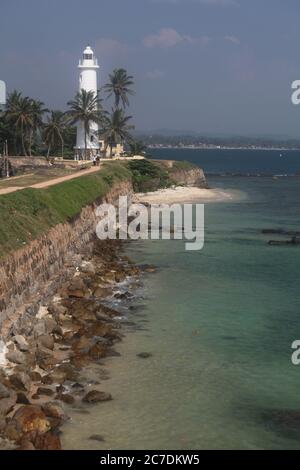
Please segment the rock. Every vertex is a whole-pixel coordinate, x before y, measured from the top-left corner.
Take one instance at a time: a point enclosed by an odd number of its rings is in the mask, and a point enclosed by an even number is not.
[[[16,350],[17,351],[12,351],[7,353],[6,356],[7,360],[8,360],[13,363],[18,364],[23,364],[26,362],[26,358],[25,354],[20,351]]]
[[[46,334],[46,327],[44,319],[40,320],[34,325],[33,330],[34,337],[37,338],[42,335]]]
[[[41,434],[45,433],[50,429],[50,424],[46,417],[46,416],[41,407],[36,405],[26,405],[19,408],[15,413],[12,420],[19,428],[24,434],[34,432]]]
[[[67,295],[71,298],[84,298],[86,293],[86,288],[84,283],[82,279],[78,277],[73,279],[67,291]]]
[[[5,428],[4,434],[6,438],[10,440],[10,441],[14,441],[18,442],[22,437],[23,436],[23,432],[22,431],[18,425],[14,420],[10,420]]]
[[[23,392],[18,392],[17,395],[17,404],[30,405],[30,402],[27,397]]]
[[[41,378],[41,382],[45,385],[52,385],[53,383],[53,379],[50,375],[46,375]]]
[[[111,394],[104,392],[103,392],[96,390],[92,390],[86,394],[82,400],[85,403],[93,404],[95,403],[108,401],[112,400],[112,398]]]
[[[60,328],[56,321],[52,318],[53,317],[48,316],[44,319],[45,324],[46,334],[56,333],[60,334]]]
[[[78,373],[74,370],[73,366],[69,363],[63,363],[65,364],[61,364],[56,368],[56,372],[59,372],[64,373],[65,379],[66,380],[74,382],[75,381],[78,379]],[[50,375],[53,377],[53,374]]]
[[[58,403],[54,402],[49,402],[41,406],[46,416],[52,418],[64,421],[68,420],[69,418],[65,413],[63,409]]]
[[[38,450],[61,450],[61,443],[58,435],[52,432],[48,432],[42,435],[38,435],[34,440],[34,447]]]
[[[31,371],[30,373],[29,371],[29,375],[32,381],[35,382],[39,382],[43,379],[42,378],[41,374],[35,371]]]
[[[112,295],[113,291],[112,288],[97,287],[94,291],[93,294],[95,297],[100,298],[104,298],[109,296]]]
[[[16,404],[17,398],[17,394],[13,391],[11,391],[9,397],[1,399],[0,402],[0,416],[5,416],[13,409]]]
[[[17,335],[13,337],[13,340],[15,344],[16,344],[19,350],[23,352],[27,352],[29,350],[29,346],[24,336],[20,335]]]
[[[18,391],[28,391],[30,390],[31,382],[30,376],[23,372],[19,372],[12,374],[9,378],[9,380],[13,388]]]
[[[98,342],[92,346],[89,351],[89,356],[94,360],[98,360],[104,357],[106,357],[107,353],[107,349],[104,345],[99,342]]]
[[[89,437],[89,441],[90,440],[101,442],[105,442],[105,440],[103,436],[97,434],[96,435],[92,435]]]
[[[73,384],[72,387],[74,390],[83,390],[84,388],[85,387],[81,384],[77,382]]]
[[[55,398],[62,401],[67,404],[71,405],[75,403],[75,399],[71,394],[65,393],[58,393]]]
[[[40,345],[39,346],[36,351],[35,358],[36,356],[36,361],[39,367],[44,370],[48,370],[53,368],[57,362],[57,361],[54,356],[52,351]]]
[[[53,350],[54,348],[54,340],[52,336],[50,335],[42,335],[38,337],[38,344],[43,346],[45,348],[50,349],[48,350]]]
[[[138,354],[137,353],[137,357],[144,359],[146,359],[152,357],[152,354],[151,353],[143,352]]]
[[[96,274],[96,270],[94,264],[91,262],[83,261],[80,267],[81,272],[92,275],[94,275]]]
[[[22,438],[19,444],[18,450],[25,451],[32,451],[36,450],[32,442],[25,438],[23,440]]]
[[[54,395],[54,391],[48,388],[42,387],[38,387],[37,391],[35,392],[39,395],[49,396],[53,396]]]
[[[10,396],[10,392],[8,388],[4,385],[1,382],[0,384],[0,399],[7,398]]]

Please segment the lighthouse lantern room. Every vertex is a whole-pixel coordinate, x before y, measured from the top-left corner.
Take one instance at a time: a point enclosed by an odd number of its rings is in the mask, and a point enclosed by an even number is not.
[[[80,73],[79,76],[79,91],[84,90],[88,92],[92,91],[95,97],[98,91],[97,82],[97,71],[99,68],[98,62],[94,55],[94,53],[90,46],[87,46],[83,53],[82,59],[79,62],[78,68]],[[99,138],[98,133],[99,129],[97,123],[92,122],[89,127],[89,131],[87,134],[86,142],[87,152],[87,158],[90,158],[99,152]],[[79,122],[77,126],[76,153],[77,158],[81,159],[85,157],[85,131],[83,122]]]

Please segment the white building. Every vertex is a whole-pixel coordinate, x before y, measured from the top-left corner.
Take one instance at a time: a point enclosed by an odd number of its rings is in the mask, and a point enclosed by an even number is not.
[[[78,67],[80,72],[79,79],[79,91],[84,90],[88,92],[92,91],[96,97],[98,89],[97,84],[97,71],[99,68],[98,62],[94,55],[94,53],[90,46],[87,46],[83,53],[83,56],[79,63]],[[87,146],[88,156],[91,157],[99,152],[99,148],[98,123],[91,123],[89,131],[87,135]],[[84,157],[85,145],[85,132],[83,123],[78,123],[77,128],[77,133],[76,146],[75,148],[77,156],[80,158]]]
[[[6,85],[4,81],[0,80],[0,110],[5,106],[6,102]]]

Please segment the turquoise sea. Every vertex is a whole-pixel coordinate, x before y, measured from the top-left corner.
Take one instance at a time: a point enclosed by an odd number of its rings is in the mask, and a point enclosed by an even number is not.
[[[261,234],[262,229],[277,228],[300,230],[300,178],[234,177],[208,177],[210,186],[233,190],[238,197],[234,201],[223,203],[208,203],[205,208],[205,245],[203,251],[186,253],[183,241],[144,241],[129,244],[127,250],[130,257],[138,263],[155,264],[158,268],[157,273],[146,275],[141,299],[134,303],[138,308],[128,311],[128,320],[136,326],[128,326],[126,338],[118,347],[119,357],[108,358],[103,367],[111,374],[109,380],[102,381],[101,389],[112,392],[114,400],[96,407],[88,414],[73,413],[73,421],[65,427],[63,439],[66,448],[107,449],[300,449],[300,366],[291,365],[292,341],[300,338],[300,247],[272,247],[267,244],[270,236]],[[210,173],[222,173],[227,167],[225,154],[218,155],[207,164],[207,157],[197,151],[162,151],[154,157],[186,159],[198,162],[200,166],[214,168]],[[278,168],[278,156],[265,151],[260,169],[257,153],[251,151],[259,173],[268,159],[272,174],[295,174],[300,169],[298,152],[290,152],[287,159],[279,156],[282,167]],[[235,154],[232,172],[245,173],[250,169],[251,161]],[[93,434],[101,434],[106,441],[98,442],[87,439]],[[153,356],[145,360],[136,356],[141,352],[149,352]],[[93,376],[100,373],[94,368],[88,372]]]

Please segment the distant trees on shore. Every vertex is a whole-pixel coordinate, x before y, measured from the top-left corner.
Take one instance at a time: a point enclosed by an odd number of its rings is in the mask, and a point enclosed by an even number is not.
[[[125,114],[125,110],[129,105],[129,95],[133,95],[134,80],[132,76],[127,74],[126,70],[121,68],[113,71],[109,76],[108,83],[96,94],[82,90],[77,93],[74,98],[67,103],[68,107],[67,111],[51,110],[47,109],[43,102],[30,98],[15,90],[9,94],[5,110],[0,115],[0,155],[6,141],[10,155],[19,155],[30,156],[39,154],[49,155],[73,156],[76,136],[76,124],[82,121],[85,131],[85,149],[87,153],[87,136],[91,122],[98,122],[100,136],[105,142],[105,151],[109,147],[111,156],[113,147],[120,143],[126,142],[132,150],[143,147],[134,140],[131,131],[135,127],[130,123],[132,116]],[[113,98],[113,108],[108,112],[103,106],[103,100],[101,96],[104,91],[106,99]]]

